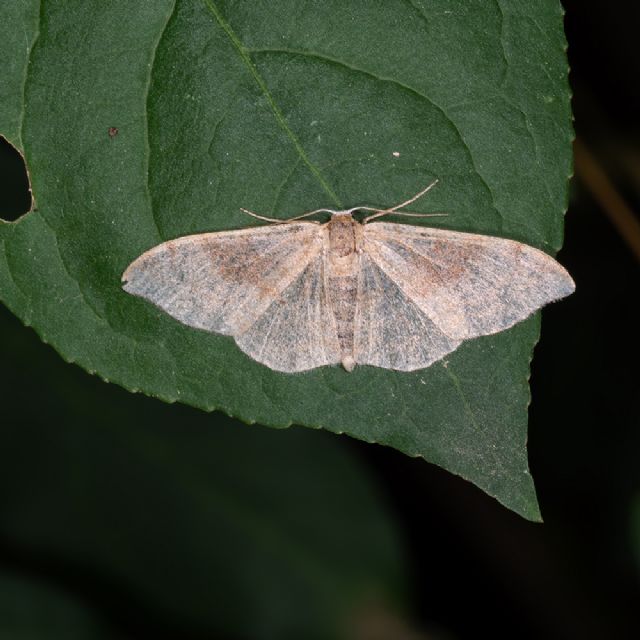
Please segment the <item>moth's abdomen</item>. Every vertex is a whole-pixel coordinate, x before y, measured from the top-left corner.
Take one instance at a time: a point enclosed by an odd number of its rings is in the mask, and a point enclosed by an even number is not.
[[[343,360],[348,357],[353,357],[354,349],[354,321],[358,290],[358,275],[329,277],[329,295],[331,307],[335,319],[337,335]]]

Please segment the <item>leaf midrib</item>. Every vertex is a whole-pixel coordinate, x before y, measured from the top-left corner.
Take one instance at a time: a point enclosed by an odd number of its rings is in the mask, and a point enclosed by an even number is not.
[[[339,208],[343,208],[342,202],[326,180],[318,168],[310,159],[301,143],[286,121],[282,111],[277,104],[264,79],[259,73],[247,50],[229,24],[225,19],[213,0],[204,0],[205,5],[220,26],[226,33],[242,61],[249,71],[266,99],[277,122],[294,146],[298,155],[314,176],[331,199]]]

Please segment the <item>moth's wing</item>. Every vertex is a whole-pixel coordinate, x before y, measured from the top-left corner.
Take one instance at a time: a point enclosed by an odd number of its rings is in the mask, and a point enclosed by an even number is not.
[[[360,262],[357,303],[354,324],[354,358],[357,363],[404,371],[410,371],[427,367],[458,347],[461,341],[445,334],[403,290],[398,281],[387,274],[365,251],[360,256]]]
[[[322,249],[322,229],[319,225],[307,222],[301,222],[232,231],[192,235],[165,242],[151,249],[132,262],[123,275],[123,289],[150,301],[184,324],[209,331],[238,336],[254,324],[292,283],[297,280]]]
[[[235,337],[237,345],[251,357],[275,370],[286,372],[297,372],[340,362],[341,356],[335,321],[328,302],[324,255],[320,253],[306,265],[305,269],[281,293],[249,329]]]
[[[403,293],[446,335],[457,340],[495,333],[508,328],[527,317],[547,303],[569,295],[575,288],[573,281],[564,268],[544,252],[512,240],[481,235],[390,223],[372,223],[364,228],[364,251],[388,277],[396,283]]]

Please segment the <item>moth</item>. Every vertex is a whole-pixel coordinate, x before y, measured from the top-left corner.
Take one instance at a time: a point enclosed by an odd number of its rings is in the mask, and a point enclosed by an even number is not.
[[[189,327],[232,336],[240,349],[253,359],[276,371],[291,373],[339,363],[349,372],[358,364],[403,371],[424,369],[453,351],[465,340],[502,331],[521,321],[546,304],[571,294],[576,285],[562,266],[544,252],[514,240],[443,229],[380,221],[384,215],[418,215],[401,210],[433,188],[434,182],[407,201],[386,209],[364,206],[343,210],[320,209],[283,221],[243,211],[272,225],[184,236],[153,247],[131,263],[122,276],[123,290],[146,299]],[[319,212],[331,214],[328,222],[302,220]],[[360,221],[352,215],[359,211],[374,212]]]

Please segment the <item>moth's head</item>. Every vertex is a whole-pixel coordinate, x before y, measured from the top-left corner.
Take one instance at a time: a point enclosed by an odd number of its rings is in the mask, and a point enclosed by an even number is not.
[[[342,210],[334,211],[331,214],[331,221],[346,221],[353,220],[353,213],[358,209],[350,209],[346,210]]]
[[[353,208],[342,210],[332,211],[330,221],[338,225],[343,224],[345,227],[355,225],[361,225],[363,221],[363,212],[368,209],[365,207],[353,207]]]
[[[331,217],[328,223],[333,232],[338,232],[338,230],[343,229],[347,232],[350,232],[354,225],[360,225],[359,221],[355,219],[352,213],[353,210],[345,210],[343,211],[336,211],[331,214]]]

